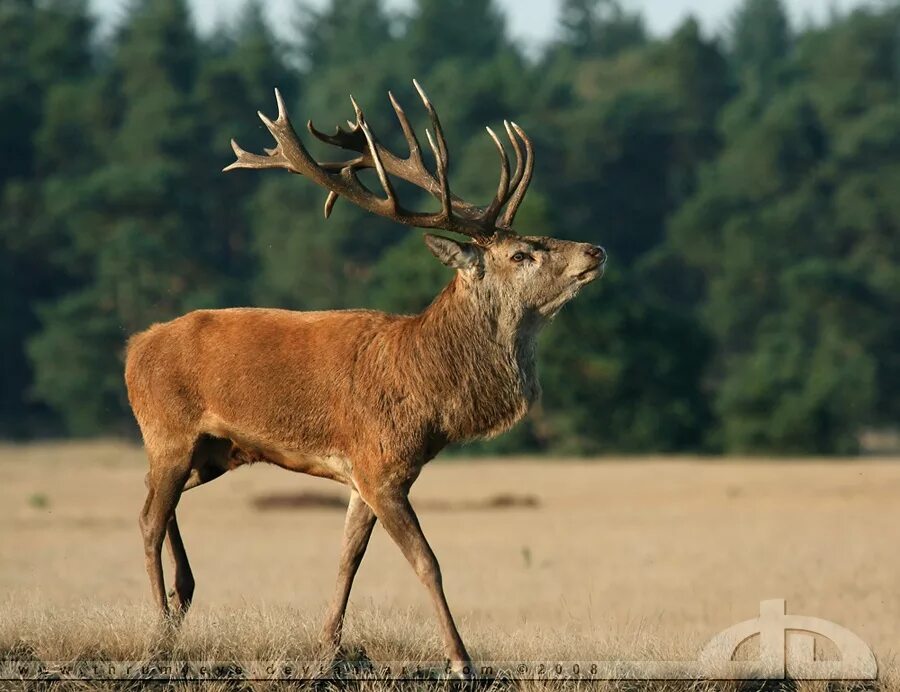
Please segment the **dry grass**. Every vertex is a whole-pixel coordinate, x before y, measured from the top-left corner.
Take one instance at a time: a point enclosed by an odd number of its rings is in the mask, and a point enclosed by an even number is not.
[[[424,471],[412,494],[426,532],[441,561],[448,598],[473,656],[482,661],[552,661],[693,659],[704,642],[730,625],[755,616],[761,599],[786,598],[789,612],[823,617],[849,627],[873,647],[882,671],[880,689],[900,689],[894,658],[900,646],[900,464],[883,461],[793,461],[658,459],[593,462],[512,460],[434,463]],[[31,657],[45,661],[130,660],[274,661],[324,660],[315,640],[324,607],[333,587],[343,516],[333,499],[339,486],[263,466],[242,469],[183,497],[178,516],[198,583],[194,608],[176,639],[160,638],[152,615],[136,517],[143,501],[145,463],[140,449],[112,443],[0,447],[0,657]],[[440,660],[440,642],[424,590],[382,530],[377,528],[353,592],[345,639],[351,659],[421,663]],[[685,685],[618,682],[606,684],[609,689],[684,689]],[[519,689],[594,687],[591,683],[517,683]],[[825,684],[804,683],[800,690],[826,690]]]

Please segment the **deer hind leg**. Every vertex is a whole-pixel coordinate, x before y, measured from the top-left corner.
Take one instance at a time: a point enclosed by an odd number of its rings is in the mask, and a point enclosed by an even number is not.
[[[335,650],[339,646],[345,613],[354,578],[364,555],[376,520],[375,513],[363,500],[356,490],[352,488],[345,522],[342,549],[335,592],[326,619],[322,634],[322,640],[325,646]]]
[[[174,510],[168,523],[166,541],[174,572],[174,588],[168,593],[168,603],[171,615],[176,623],[181,622],[190,606],[194,592],[195,584],[193,575],[184,546],[178,525],[175,511]]]
[[[184,485],[190,473],[192,445],[183,447],[169,448],[164,451],[147,448],[150,459],[150,470],[146,478],[148,494],[140,516],[140,527],[143,534],[146,566],[154,600],[162,615],[168,615],[168,611],[161,557],[162,544]],[[174,530],[177,534],[177,523]],[[180,545],[182,553],[184,545]]]
[[[174,508],[166,530],[166,542],[174,574],[174,587],[168,592],[168,605],[170,614],[175,624],[181,623],[191,604],[195,587],[195,582],[178,524]],[[209,482],[224,474],[227,469],[228,453],[232,444],[227,440],[202,435],[197,441],[193,449],[189,474],[180,493]]]
[[[401,550],[428,591],[433,603],[443,635],[445,650],[450,662],[452,671],[459,677],[467,678],[472,676],[471,661],[456,627],[444,594],[439,564],[424,535],[414,511],[408,500],[407,491],[399,489],[379,489],[370,496],[363,495],[391,537]]]

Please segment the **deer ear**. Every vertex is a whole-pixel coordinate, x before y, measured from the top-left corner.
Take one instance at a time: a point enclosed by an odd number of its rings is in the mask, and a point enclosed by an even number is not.
[[[435,257],[446,266],[460,270],[468,270],[480,268],[480,259],[478,250],[471,243],[458,241],[444,237],[425,233],[424,238],[426,244]]]

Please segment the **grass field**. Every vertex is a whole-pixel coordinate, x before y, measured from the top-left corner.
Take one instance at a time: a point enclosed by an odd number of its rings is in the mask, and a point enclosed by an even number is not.
[[[650,458],[585,461],[547,460],[438,460],[427,467],[411,493],[424,529],[441,563],[447,596],[472,656],[481,661],[551,661],[693,659],[707,639],[737,622],[757,616],[761,599],[786,598],[788,612],[825,618],[845,626],[871,645],[878,659],[883,689],[900,689],[894,659],[900,648],[900,468],[899,460],[789,461]],[[116,443],[0,446],[0,659],[29,657],[45,661],[140,660],[159,649],[136,517],[143,502],[145,461],[141,449]],[[316,637],[334,582],[343,518],[343,489],[335,484],[256,464],[183,495],[178,516],[197,582],[194,605],[178,638],[163,652],[174,660],[249,661],[318,660]],[[344,640],[351,656],[374,661],[441,662],[440,641],[425,590],[381,528],[377,527],[353,591]],[[824,683],[805,683],[801,689],[826,690]],[[633,683],[609,683],[612,688],[636,689]]]

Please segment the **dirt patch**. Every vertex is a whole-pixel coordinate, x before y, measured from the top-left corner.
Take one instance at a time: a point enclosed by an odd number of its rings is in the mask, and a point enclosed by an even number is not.
[[[306,491],[287,493],[271,493],[251,498],[251,505],[256,509],[261,511],[276,510],[332,509],[342,511],[346,510],[348,502],[347,497],[337,494]]]
[[[413,500],[412,504],[417,511],[474,511],[520,509],[536,509],[540,507],[540,500],[534,495],[519,495],[502,493],[479,499],[452,500],[434,499]],[[336,493],[326,493],[311,491],[302,491],[287,493],[270,493],[252,498],[251,505],[259,511],[329,509],[345,511],[348,501],[346,496]]]

